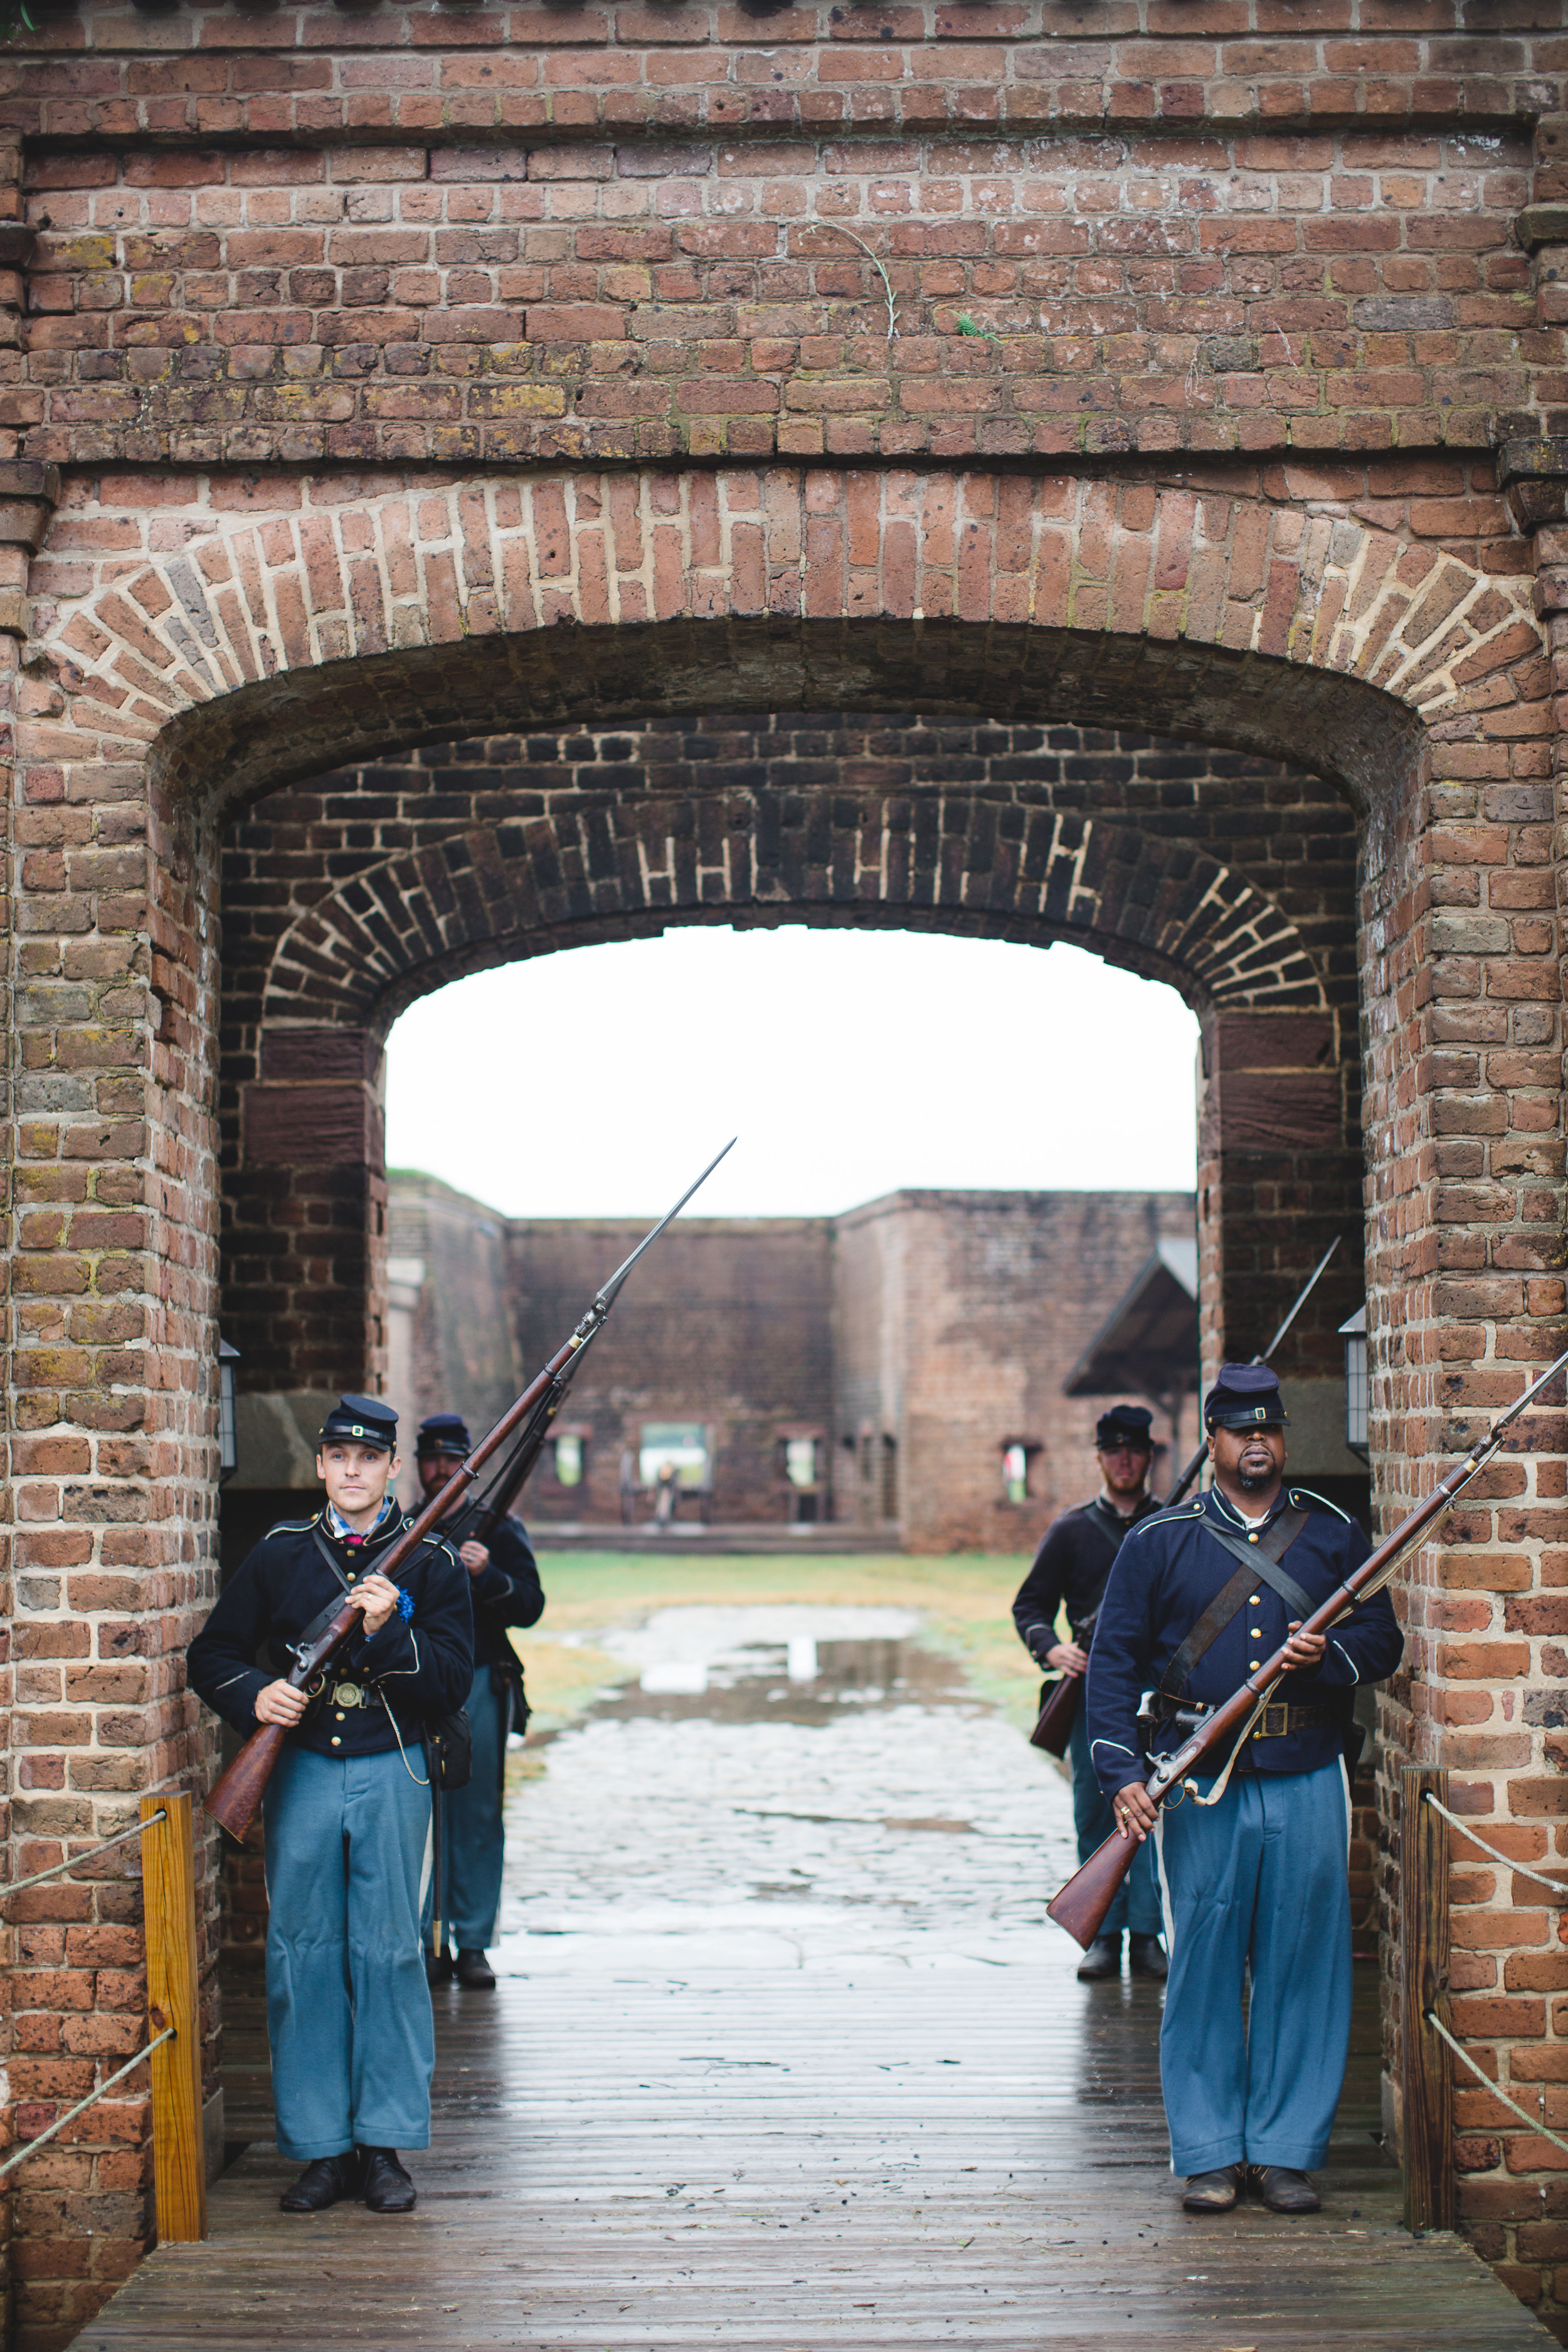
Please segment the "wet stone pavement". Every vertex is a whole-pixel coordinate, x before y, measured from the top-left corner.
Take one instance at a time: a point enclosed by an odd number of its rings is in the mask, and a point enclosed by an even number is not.
[[[598,1645],[638,1670],[638,1679],[548,1744],[546,1778],[520,1785],[513,1797],[499,1966],[523,1974],[588,1968],[992,1969],[1063,1959],[1065,1939],[1043,1917],[1044,1900],[1074,1864],[1068,1788],[1051,1764],[970,1693],[959,1665],[921,1644],[913,1612],[773,1608],[662,1610],[637,1630],[595,1637]]]
[[[159,2250],[78,2341],[89,2352],[395,2345],[426,2352],[668,2352],[721,2344],[756,2352],[894,2352],[958,2343],[998,2352],[1500,2352],[1552,2340],[1457,2240],[1414,2241],[1398,2227],[1398,2181],[1377,2147],[1376,1980],[1360,1969],[1357,2043],[1319,2216],[1289,2223],[1253,2206],[1220,2219],[1184,2217],[1169,2171],[1156,2066],[1161,1989],[1147,1982],[1078,1986],[1075,1948],[1044,1919],[1044,1901],[1072,1865],[1070,1809],[1064,1780],[923,1641],[913,1612],[805,1608],[671,1609],[592,1639],[634,1675],[543,1748],[545,1773],[514,1782],[497,1991],[437,1995],[433,2146],[414,2158],[419,2208],[392,2221],[348,2205],[300,2221],[277,2210],[290,2168],[271,2147],[257,1985],[225,1985],[228,2132],[252,2143],[214,2189],[207,2243]]]

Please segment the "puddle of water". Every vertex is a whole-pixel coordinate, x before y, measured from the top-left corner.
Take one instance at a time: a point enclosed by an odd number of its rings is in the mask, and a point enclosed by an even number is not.
[[[1044,1921],[1043,1903],[1071,1868],[1071,1803],[1064,1780],[1014,1727],[970,1690],[958,1662],[921,1646],[915,1612],[802,1606],[663,1609],[640,1625],[592,1637],[639,1676],[550,1739],[544,1778],[518,1784],[509,1802],[507,1882],[498,1966],[521,1975],[581,1969],[677,1978],[690,1970],[1038,1967],[1069,1977],[1077,1949]]]
[[[901,1639],[823,1639],[795,1637],[786,1643],[754,1643],[707,1658],[654,1661],[643,1667],[638,1683],[595,1703],[585,1719],[622,1720],[648,1716],[737,1723],[772,1721],[814,1726],[825,1724],[844,1709],[977,1705],[956,1662]]]

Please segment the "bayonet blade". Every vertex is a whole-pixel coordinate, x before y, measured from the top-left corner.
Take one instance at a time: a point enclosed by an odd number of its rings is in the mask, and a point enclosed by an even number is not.
[[[608,1307],[636,1263],[680,1212],[728,1153],[738,1139],[731,1138],[667,1213],[652,1229],[603,1286],[595,1302],[595,1307]]]

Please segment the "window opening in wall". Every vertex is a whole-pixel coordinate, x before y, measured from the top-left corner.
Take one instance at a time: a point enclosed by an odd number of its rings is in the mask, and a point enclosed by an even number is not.
[[[637,1465],[642,1485],[654,1487],[672,1477],[677,1486],[697,1487],[707,1484],[710,1461],[707,1425],[694,1423],[647,1423],[641,1425]]]
[[[585,1469],[586,1431],[563,1428],[556,1433],[553,1441],[553,1466],[556,1481],[564,1487],[575,1487],[583,1484]]]
[[[898,1518],[897,1441],[891,1435],[884,1433],[881,1440],[880,1459],[880,1515],[886,1521]]]
[[[1034,1458],[1042,1450],[1038,1443],[1021,1440],[1009,1440],[1005,1443],[1002,1451],[1004,1485],[1006,1500],[1011,1504],[1021,1505],[1031,1499],[1030,1475]]]

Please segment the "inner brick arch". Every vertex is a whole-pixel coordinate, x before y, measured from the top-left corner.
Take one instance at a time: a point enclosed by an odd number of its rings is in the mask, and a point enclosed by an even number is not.
[[[586,737],[469,740],[279,789],[231,825],[224,857],[224,1329],[243,1349],[242,1384],[263,1392],[374,1379],[379,1359],[380,1050],[393,1018],[413,1000],[464,972],[563,948],[651,934],[680,921],[849,923],[1047,943],[1064,938],[1174,986],[1205,1015],[1212,1076],[1228,1061],[1243,1128],[1227,1140],[1215,1084],[1209,1154],[1239,1200],[1260,1139],[1260,1096],[1310,1095],[1283,1108],[1264,1172],[1279,1192],[1213,1282],[1215,1322],[1260,1315],[1320,1232],[1360,1230],[1359,1055],[1356,1035],[1355,820],[1341,794],[1296,770],[1138,736],[861,715],[789,713]],[[1321,1334],[1307,1327],[1295,1369],[1322,1372]],[[1267,1014],[1267,1070],[1246,1042]]]
[[[1293,923],[1239,873],[1184,845],[1151,840],[1126,824],[1044,814],[977,877],[970,866],[974,832],[994,831],[997,813],[964,793],[933,793],[930,807],[874,793],[842,793],[824,821],[824,856],[794,887],[756,873],[757,845],[784,829],[755,793],[720,784],[708,795],[640,801],[631,809],[596,811],[574,826],[558,818],[523,819],[497,830],[472,829],[364,871],[302,916],[277,944],[260,1010],[267,1029],[292,1023],[363,1027],[377,1039],[416,998],[468,973],[575,946],[657,935],[673,921],[791,921],[1079,944],[1127,969],[1168,983],[1195,1005],[1326,1010],[1325,986]],[[809,836],[815,813],[804,809],[793,830]]]

